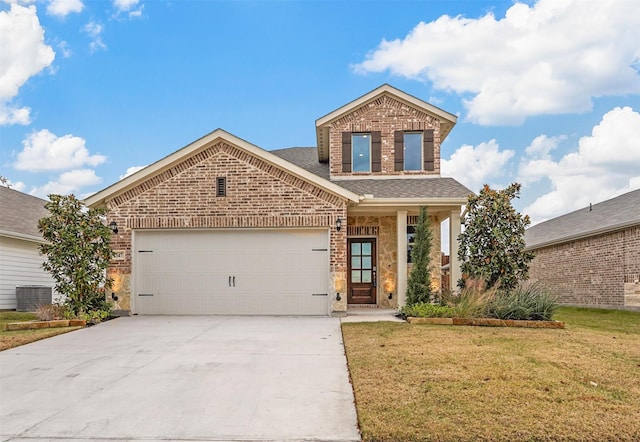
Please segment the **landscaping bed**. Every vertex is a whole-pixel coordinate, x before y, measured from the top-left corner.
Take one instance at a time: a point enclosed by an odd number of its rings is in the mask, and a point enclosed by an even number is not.
[[[565,329],[565,323],[561,321],[523,320],[498,319],[492,318],[435,318],[407,317],[407,322],[414,324],[450,325],[482,326],[493,327],[509,327],[532,328]]]
[[[32,328],[16,330],[7,330],[7,324],[20,322],[25,323],[38,323],[36,314],[28,312],[0,311],[0,351],[5,350],[23,345],[39,340],[44,339],[72,331],[82,328],[82,326],[65,326],[51,327],[41,326],[42,328]]]
[[[10,331],[40,329],[50,328],[67,327],[85,327],[88,321],[79,319],[59,319],[61,320],[38,321],[16,322],[10,322],[5,325],[5,330]]]

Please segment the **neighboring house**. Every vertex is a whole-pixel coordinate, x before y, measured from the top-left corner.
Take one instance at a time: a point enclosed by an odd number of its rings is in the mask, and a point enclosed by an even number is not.
[[[117,223],[118,233],[111,238],[116,257],[109,270],[118,300],[117,308],[141,314],[224,314],[343,315],[349,306],[394,307],[404,304],[407,281],[409,247],[420,206],[427,206],[434,227],[433,282],[437,289],[440,284],[440,221],[450,218],[450,255],[456,257],[461,209],[471,191],[451,178],[440,177],[440,145],[457,121],[455,116],[386,84],[316,120],[317,147],[267,151],[219,129],[86,199],[90,207],[108,207],[108,221]],[[460,277],[459,262],[451,260],[452,279]]]
[[[575,305],[611,308],[640,309],[640,189],[617,197],[541,223],[526,230],[525,237],[527,249],[535,252],[535,257],[530,266],[530,280],[540,281],[555,288],[560,296],[561,303]]]
[[[16,309],[16,286],[36,285],[53,287],[55,283],[49,274],[42,269],[42,264],[46,259],[39,254],[38,245],[45,242],[38,230],[38,220],[50,213],[44,207],[47,201],[28,195],[6,187],[0,186],[0,310]]]

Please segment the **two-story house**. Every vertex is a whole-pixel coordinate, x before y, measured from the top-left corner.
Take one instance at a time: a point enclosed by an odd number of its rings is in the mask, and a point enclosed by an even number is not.
[[[316,120],[317,147],[267,151],[219,129],[86,199],[89,207],[107,206],[113,230],[112,243],[116,256],[109,270],[119,308],[141,314],[343,315],[350,306],[398,307],[404,304],[413,234],[420,206],[427,206],[434,234],[433,285],[440,286],[440,223],[448,217],[452,282],[460,277],[459,264],[456,260],[461,208],[471,191],[452,178],[440,177],[440,146],[457,121],[455,116],[386,84]]]

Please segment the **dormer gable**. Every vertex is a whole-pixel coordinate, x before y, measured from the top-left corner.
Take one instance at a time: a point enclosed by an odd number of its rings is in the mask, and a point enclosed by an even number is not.
[[[331,178],[370,175],[440,175],[440,145],[456,123],[457,117],[424,101],[403,92],[385,83],[378,88],[316,120],[316,130],[319,162],[330,162]]]

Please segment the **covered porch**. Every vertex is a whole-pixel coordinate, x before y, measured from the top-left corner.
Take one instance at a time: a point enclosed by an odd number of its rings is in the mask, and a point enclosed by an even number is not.
[[[361,312],[365,309],[396,309],[406,304],[407,279],[411,268],[410,252],[421,205],[426,206],[433,235],[432,262],[431,276],[432,286],[437,293],[441,290],[442,280],[441,260],[442,242],[446,240],[450,257],[450,275],[451,287],[455,287],[456,282],[461,276],[457,255],[458,245],[457,238],[461,231],[460,212],[466,200],[446,201],[421,201],[408,202],[377,201],[361,201],[357,206],[349,207],[346,223],[347,243],[346,296],[347,312]],[[445,220],[444,230],[442,224]]]

